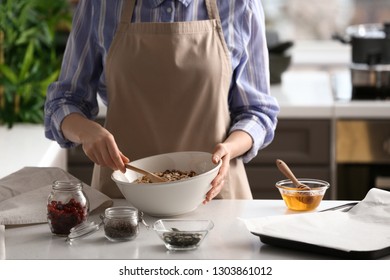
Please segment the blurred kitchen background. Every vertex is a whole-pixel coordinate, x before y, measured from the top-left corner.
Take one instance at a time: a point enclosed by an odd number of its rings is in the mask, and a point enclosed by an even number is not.
[[[262,2],[265,10],[267,29],[272,30],[277,32],[282,40],[331,40],[333,33],[340,33],[344,32],[346,27],[352,25],[368,23],[382,23],[390,20],[390,9],[388,0],[330,0],[326,1],[316,0],[309,1],[301,0],[263,0]]]
[[[390,103],[389,98],[366,100],[352,100],[353,86],[351,80],[351,44],[342,42],[335,37],[343,37],[349,26],[373,23],[383,25],[390,20],[390,11],[389,0],[262,0],[265,12],[267,36],[270,55],[271,83],[271,94],[278,98],[281,106],[281,112],[275,138],[272,144],[260,152],[258,156],[246,166],[254,197],[261,199],[280,199],[279,193],[274,186],[276,181],[283,179],[275,164],[277,158],[283,159],[300,178],[307,177],[325,180],[332,184],[327,199],[362,199],[371,186],[390,190]],[[79,147],[65,151],[54,149],[56,153],[67,153],[62,163],[68,171],[88,184],[90,183],[93,165]],[[390,72],[389,63],[381,66],[381,72],[384,76],[381,82],[390,84]],[[58,30],[62,35],[56,50],[62,50],[66,39],[66,27]],[[97,122],[104,123],[105,110],[102,106]],[[1,157],[1,166],[6,163],[12,165],[12,159]],[[71,12],[78,0],[69,1]],[[4,55],[0,55],[0,63],[4,62]],[[8,139],[5,143],[15,143],[13,139]],[[5,130],[0,126],[2,138]],[[1,5],[11,0],[1,0]],[[58,161],[54,160],[50,163],[58,165]],[[10,130],[19,129],[17,125]]]
[[[327,1],[315,0],[311,1],[299,0],[263,0],[263,4],[265,12],[270,59],[272,94],[276,96],[281,104],[281,113],[275,139],[271,145],[261,152],[259,156],[247,166],[248,175],[257,196],[274,197],[271,184],[279,175],[273,168],[275,157],[283,157],[288,162],[299,176],[321,178],[331,182],[331,198],[344,199],[362,199],[369,188],[376,187],[390,190],[390,64],[388,60],[390,52],[390,41],[387,24],[386,43],[382,46],[382,56],[388,59],[375,65],[370,65],[368,70],[360,71],[356,76],[355,66],[361,67],[352,58],[352,44],[341,42],[340,37],[345,38],[347,27],[374,24],[384,28],[385,24],[390,22],[390,8],[388,0],[331,0]],[[367,87],[370,95],[362,100],[351,95],[358,87],[354,85],[366,80],[375,80],[375,85]],[[283,47],[290,46],[282,53],[278,52],[272,53],[275,46]],[[372,93],[378,91],[385,92],[385,97],[380,98]],[[355,75],[353,82],[351,76],[353,70]],[[263,185],[269,186],[268,191]],[[324,111],[330,108],[331,112]]]

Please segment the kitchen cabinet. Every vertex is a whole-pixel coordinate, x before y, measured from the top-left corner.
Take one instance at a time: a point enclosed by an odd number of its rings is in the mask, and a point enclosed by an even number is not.
[[[372,187],[390,190],[390,119],[364,119],[341,119],[336,121],[336,147],[335,151],[337,168],[337,197],[340,199],[349,199],[360,200],[364,198],[368,191]]]
[[[276,131],[274,141],[267,147],[260,151],[256,157],[246,164],[246,169],[253,196],[257,199],[269,199],[280,198],[279,192],[275,187],[276,182],[286,178],[278,169],[275,162],[278,158],[284,160],[298,178],[312,178],[324,180],[330,182],[331,178],[331,119],[325,119],[308,120],[298,119],[280,119]],[[330,196],[329,190],[326,196]]]
[[[94,164],[93,163],[85,154],[82,149],[81,145],[76,147],[68,149],[68,172],[85,183],[89,185],[91,184],[92,174]]]

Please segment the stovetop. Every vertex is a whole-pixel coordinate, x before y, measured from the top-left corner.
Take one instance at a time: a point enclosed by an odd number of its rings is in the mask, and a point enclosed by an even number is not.
[[[331,78],[332,93],[335,101],[376,101],[390,101],[390,96],[388,88],[380,88],[380,89],[373,87],[361,87],[353,86],[351,79],[351,74],[349,70],[343,70],[339,71],[336,71],[330,74]]]

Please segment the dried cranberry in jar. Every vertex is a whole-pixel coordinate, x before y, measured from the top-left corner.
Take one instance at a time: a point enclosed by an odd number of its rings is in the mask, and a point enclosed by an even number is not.
[[[89,211],[89,202],[83,190],[82,182],[77,180],[72,180],[68,181],[55,181],[52,186],[52,190],[48,198],[47,209],[47,218],[49,226],[53,234],[65,236],[69,234],[71,228],[87,220]]]

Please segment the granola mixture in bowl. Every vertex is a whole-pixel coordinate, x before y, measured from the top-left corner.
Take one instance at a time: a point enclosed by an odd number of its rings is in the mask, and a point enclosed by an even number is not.
[[[172,169],[174,170],[166,170],[163,172],[153,172],[153,174],[165,179],[166,182],[176,181],[190,178],[195,176],[198,174],[194,171],[183,171]],[[138,178],[134,181],[137,183],[152,183],[150,179],[146,176],[143,176]]]

